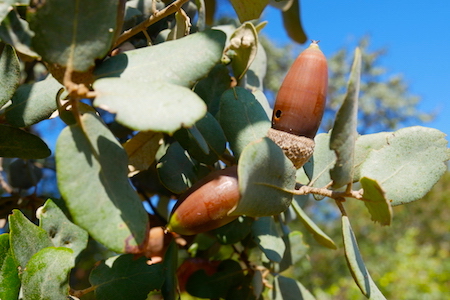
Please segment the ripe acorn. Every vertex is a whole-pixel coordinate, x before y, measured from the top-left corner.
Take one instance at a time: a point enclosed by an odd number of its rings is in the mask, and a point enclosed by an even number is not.
[[[211,230],[222,226],[236,219],[239,216],[228,216],[228,212],[237,205],[240,198],[237,175],[237,165],[217,171],[211,173],[204,178],[193,185],[179,200],[174,208],[168,224],[168,230],[184,235],[191,235]]]
[[[272,118],[272,127],[269,131],[268,136],[284,150],[286,155],[291,159],[298,170],[309,159],[313,152],[314,148],[314,138],[320,125],[325,108],[328,80],[327,60],[318,45],[318,41],[312,41],[311,45],[299,55],[288,72],[279,90],[274,107]]]

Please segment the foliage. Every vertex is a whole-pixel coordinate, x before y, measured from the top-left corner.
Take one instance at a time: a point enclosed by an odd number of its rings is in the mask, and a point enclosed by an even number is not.
[[[350,223],[353,213],[344,203],[346,199],[367,208],[371,219],[385,225],[391,224],[394,206],[415,201],[423,197],[445,172],[450,153],[443,133],[434,129],[415,126],[392,132],[357,135],[357,119],[368,122],[364,108],[358,111],[360,88],[363,96],[392,100],[404,95],[403,84],[388,84],[387,91],[398,90],[391,98],[371,94],[370,86],[378,84],[365,81],[365,75],[376,70],[366,59],[364,48],[355,50],[347,88],[331,90],[331,94],[344,93],[343,104],[329,106],[337,111],[331,133],[316,135],[314,157],[297,172],[281,149],[266,136],[270,123],[271,109],[263,90],[268,58],[258,36],[265,23],[253,21],[270,1],[231,1],[242,25],[229,24],[211,27],[216,1],[203,0],[149,1],[100,0],[54,1],[5,1],[0,6],[0,55],[1,99],[0,150],[4,171],[1,175],[1,219],[7,219],[9,232],[0,236],[0,299],[9,299],[61,299],[67,297],[86,299],[174,299],[186,297],[236,299],[314,299],[313,294],[299,281],[291,277],[292,267],[304,262],[310,242],[306,243],[309,235],[326,248],[336,249],[339,244],[315,223],[301,205],[304,198],[313,195],[318,199],[332,199],[341,215],[344,255],[350,272],[363,295],[370,299],[385,299],[381,292],[391,293],[388,284],[397,278],[396,270],[371,276],[363,261],[367,257]],[[216,171],[233,165],[237,167],[239,202],[227,213],[234,221],[213,230],[186,236],[164,230],[171,215],[169,207],[192,193],[191,187]],[[59,135],[54,155],[60,196],[49,200],[35,189],[43,176],[43,168],[51,165],[50,151],[45,142],[33,133],[33,126],[56,116],[67,124]],[[274,3],[281,10],[286,30],[294,41],[305,42],[306,36],[301,24],[298,0]],[[19,66],[31,68],[38,65],[41,60],[50,73],[45,80],[34,82],[18,77]],[[410,248],[417,232],[399,230],[398,253]],[[414,253],[431,257],[431,249],[423,248]],[[308,287],[320,297],[320,283]],[[211,217],[221,204],[206,207]],[[294,214],[301,221],[302,227],[296,227]],[[340,281],[333,281],[331,287],[339,286]],[[220,190],[211,190],[210,194],[220,194]]]

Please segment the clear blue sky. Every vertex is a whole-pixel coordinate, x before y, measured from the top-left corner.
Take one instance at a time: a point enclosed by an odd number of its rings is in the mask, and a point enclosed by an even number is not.
[[[301,4],[301,14],[303,26],[310,39],[321,40],[321,48],[326,56],[330,56],[342,47],[354,47],[361,36],[371,35],[371,49],[387,48],[388,52],[380,62],[388,70],[389,74],[403,74],[411,93],[423,97],[419,109],[427,112],[438,111],[436,120],[423,125],[436,128],[450,136],[450,1],[440,0],[421,1],[417,0],[372,1],[328,0],[309,1],[303,0]],[[287,36],[282,25],[281,13],[276,8],[268,7],[263,14],[262,19],[270,22],[262,32],[278,44],[292,43]],[[229,12],[230,4],[221,0],[219,8]]]

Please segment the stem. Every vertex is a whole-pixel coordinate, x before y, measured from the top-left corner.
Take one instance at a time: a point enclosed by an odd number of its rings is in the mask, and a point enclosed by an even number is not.
[[[159,11],[157,11],[146,20],[132,28],[122,33],[114,44],[113,48],[115,48],[131,37],[142,31],[146,30],[146,28],[160,20],[174,13],[180,9],[182,5],[190,0],[177,0],[172,3],[163,9]]]
[[[98,286],[91,286],[87,288],[82,290],[75,290],[71,288],[69,294],[78,298],[79,298],[85,295],[86,294],[91,292],[95,290]]]
[[[341,199],[346,197],[350,197],[355,198],[359,200],[363,200],[362,195],[360,191],[347,190],[342,192],[330,190],[326,188],[317,188],[300,184],[301,183],[296,183],[295,189],[297,189],[292,193],[296,195],[316,194],[327,197],[335,199]]]

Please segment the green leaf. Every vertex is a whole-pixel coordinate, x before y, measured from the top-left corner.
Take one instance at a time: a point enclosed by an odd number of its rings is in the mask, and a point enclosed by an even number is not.
[[[126,153],[113,135],[94,114],[87,113],[81,116],[81,123],[67,127],[61,132],[56,145],[56,157],[58,186],[75,223],[89,232],[92,237],[113,251],[133,253],[138,252],[139,245],[145,240],[148,223],[148,217],[137,194],[131,186],[127,176],[127,163],[128,159]]]
[[[74,257],[76,258],[80,252],[86,248],[88,240],[88,233],[78,226],[69,221],[61,209],[60,209],[50,198],[38,212],[37,215],[40,220],[39,226],[47,232],[55,247],[64,247],[72,249]]]
[[[280,273],[286,270],[297,263],[300,259],[306,255],[309,247],[303,240],[303,234],[299,231],[293,231],[288,233],[284,233],[283,237],[282,237],[286,247],[285,251],[283,255],[282,259],[279,264],[274,265],[274,272]]]
[[[296,201],[292,201],[292,204],[291,204],[299,219],[310,233],[312,233],[316,241],[323,246],[324,246],[331,249],[337,249],[337,247],[333,240],[324,233],[308,216],[298,204]]]
[[[207,164],[214,164],[223,153],[226,147],[226,138],[220,125],[216,119],[208,112],[204,117],[197,122],[193,127],[186,129],[183,128],[177,131],[174,135],[175,139],[179,142],[182,147],[187,150],[190,156],[200,162]]]
[[[339,188],[345,185],[352,183],[353,177],[355,143],[357,136],[356,128],[357,124],[358,100],[359,96],[361,71],[361,51],[356,47],[355,55],[347,88],[347,92],[342,105],[337,113],[335,121],[330,138],[330,149],[335,151],[337,159],[335,165],[330,171],[330,176],[333,181],[332,188]]]
[[[299,282],[291,278],[285,277],[280,275],[274,276],[274,288],[272,292],[272,299],[281,300],[313,300],[315,299],[313,295]]]
[[[434,185],[445,172],[447,168],[445,161],[449,160],[450,156],[450,152],[447,147],[447,141],[445,138],[445,134],[438,130],[430,128],[416,126],[399,130],[387,136],[387,145],[380,149],[371,151],[361,168],[360,176],[370,178],[377,181],[386,194],[386,198],[391,201],[391,205],[397,205],[411,202],[422,198]]]
[[[47,1],[37,7],[36,12],[31,20],[30,27],[34,31],[35,35],[32,40],[34,50],[41,55],[45,62],[52,64],[57,64],[61,66],[70,66],[76,71],[84,72],[94,65],[95,59],[102,58],[108,53],[114,41],[115,32],[122,29],[118,28],[117,19],[119,0],[99,0],[95,1],[85,0],[81,0],[68,2],[64,0],[55,0],[51,1]]]
[[[208,107],[208,112],[215,116],[219,110],[220,100],[221,96],[230,86],[231,80],[227,66],[222,64],[218,64],[210,71],[207,77],[199,81],[195,86],[195,92],[204,100]]]
[[[302,26],[300,14],[300,0],[293,0],[293,3],[287,9],[282,11],[283,23],[285,29],[289,37],[296,42],[302,44],[307,41],[307,37]]]
[[[194,297],[205,298],[225,298],[230,289],[240,284],[245,278],[240,264],[236,261],[228,259],[221,262],[217,268],[217,272],[210,276],[209,277],[203,269],[197,271],[192,274],[187,281],[186,286],[186,291]]]
[[[230,89],[222,94],[219,113],[219,121],[230,144],[230,147],[236,157],[240,156],[244,148],[251,142],[266,136],[271,124],[268,117],[260,103],[255,98],[251,92],[241,87],[235,87],[237,88]]]
[[[147,131],[149,132],[139,132],[133,137],[126,142],[123,146],[128,156],[129,160],[128,164],[132,166],[134,170],[138,170],[143,171],[148,169],[152,164],[155,160],[155,156],[160,146],[160,142],[163,137],[162,133]]]
[[[224,245],[233,244],[237,243],[242,240],[250,233],[254,219],[249,217],[243,216],[239,216],[237,219],[210,232],[215,235],[219,243]]]
[[[54,246],[46,231],[40,228],[27,219],[19,210],[13,210],[13,214],[9,216],[10,236],[10,246],[18,266],[23,270],[32,256],[43,248]]]
[[[335,164],[336,157],[335,152],[329,149],[329,143],[330,133],[322,133],[315,136],[315,147],[313,157],[312,156],[313,162],[312,164],[313,166],[312,178],[309,185],[315,187],[322,188],[330,184],[331,180],[329,169],[330,170]],[[315,199],[319,200],[325,198],[322,196],[314,195]]]
[[[37,166],[30,160],[17,159],[10,163],[8,167],[9,173],[9,184],[13,187],[23,189],[28,189],[32,187],[37,185],[37,183],[41,180],[43,173],[41,168]]]
[[[380,186],[376,181],[366,177],[362,177],[360,181],[362,187],[364,191],[363,196],[365,205],[368,209],[373,221],[378,222],[382,225],[391,225],[393,211],[390,202],[385,198],[385,194]]]
[[[252,228],[252,232],[254,240],[269,260],[279,263],[282,260],[286,247],[285,243],[279,233],[276,227],[276,224],[272,217],[263,217],[256,219],[253,223]]]
[[[0,25],[0,40],[14,47],[16,51],[24,54],[31,57],[37,58],[40,56],[31,49],[31,41],[33,33],[29,28],[29,24],[19,16],[17,10],[11,10],[7,16]]]
[[[141,257],[136,259],[130,254],[126,254],[113,257],[101,262],[91,273],[89,280],[92,285],[97,287],[95,290],[96,299],[101,300],[119,300],[126,299],[145,300],[149,292],[153,290],[160,289],[164,281],[163,272],[163,264],[158,264],[148,265],[146,257]]]
[[[230,40],[230,49],[233,50],[233,54],[231,56],[231,64],[233,71],[235,77],[239,80],[243,77],[249,68],[256,56],[258,48],[258,34],[253,24],[249,22],[245,22],[231,35]]]
[[[165,132],[170,134],[182,127],[189,127],[205,115],[206,111],[206,106],[200,97],[188,88],[161,81],[154,81],[146,83],[129,81],[121,78],[104,78],[96,81],[93,86],[97,94],[94,105],[116,114],[116,121],[134,130]]]
[[[242,23],[246,21],[248,21],[259,18],[262,12],[269,2],[269,0],[248,0],[244,2],[245,1],[235,0],[231,0],[231,2],[238,16],[240,22]]]
[[[386,145],[388,140],[387,137],[392,133],[386,132],[379,132],[379,133],[363,135],[359,136],[356,141],[355,147],[354,168],[353,181],[355,182],[359,181],[361,177],[360,172],[361,167],[365,161],[372,150],[378,150],[382,148]]]
[[[190,187],[198,180],[196,173],[196,168],[192,160],[186,156],[185,151],[177,142],[170,145],[165,155],[160,160],[157,166],[158,175],[162,184],[168,189],[176,194],[180,194],[185,191]]]
[[[15,2],[15,0],[5,0],[1,2],[0,3],[0,23],[5,18],[9,11],[10,12],[12,10],[12,6]]]
[[[9,124],[16,127],[27,127],[43,120],[47,119],[57,110],[56,97],[57,93],[63,87],[56,79],[49,75],[45,80],[31,84],[23,84],[18,88],[12,98],[12,104],[6,110],[6,118]]]
[[[242,153],[238,166],[238,172],[239,188],[241,196],[236,208],[229,213],[231,215],[245,215],[254,217],[275,215],[285,211],[289,206],[292,200],[293,196],[289,191],[293,190],[295,186],[295,176],[296,170],[290,160],[286,157],[281,149],[272,141],[268,138],[263,138],[249,144]]]
[[[21,283],[19,278],[17,266],[10,248],[9,234],[0,234],[0,299],[18,299]]]
[[[359,250],[356,239],[347,216],[342,216],[342,230],[345,256],[352,276],[363,294],[370,299],[377,300],[386,299],[379,290],[375,283],[373,281],[364,263]]]
[[[19,61],[14,49],[10,45],[6,45],[0,42],[0,108],[10,100],[14,93],[20,82],[20,66]]]
[[[216,30],[205,30],[204,32],[196,33],[175,41],[171,41],[156,45],[126,52],[110,58],[99,65],[94,72],[97,78],[108,77],[120,77],[132,82],[140,82],[149,83],[155,81],[164,81],[170,83],[187,87],[191,87],[196,81],[205,76],[221,59],[226,37],[223,32]]]
[[[58,248],[51,247],[43,249],[31,257],[23,273],[22,280],[22,287],[24,299],[55,299],[53,300],[67,299],[69,292],[69,273],[75,264],[72,250],[64,247]]]
[[[0,124],[0,157],[16,157],[26,159],[36,159],[45,158],[51,155],[51,151],[50,150],[43,140],[42,140],[37,136],[30,133],[24,131],[20,129]]]
[[[265,95],[261,92],[265,90],[264,89],[263,83],[266,76],[267,70],[267,55],[265,50],[262,44],[258,42],[256,55],[254,59],[246,73],[246,87],[251,90],[254,94],[258,91]],[[272,115],[270,112],[270,119]],[[258,100],[260,99],[255,95]],[[262,106],[266,109],[265,105]],[[271,109],[269,105],[270,111]]]
[[[175,241],[173,239],[169,245],[163,259],[164,275],[164,282],[162,286],[161,291],[164,300],[175,300],[180,299],[177,290],[177,278],[176,273],[178,265],[178,247]]]

